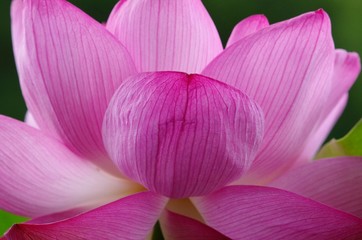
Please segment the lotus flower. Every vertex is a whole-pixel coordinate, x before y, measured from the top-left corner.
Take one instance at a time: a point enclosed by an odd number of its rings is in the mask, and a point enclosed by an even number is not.
[[[165,239],[362,239],[362,159],[357,157],[342,157],[311,162],[312,158],[346,105],[348,91],[360,71],[359,55],[334,48],[329,17],[322,9],[271,26],[263,15],[252,16],[237,24],[224,50],[212,20],[200,0],[122,0],[115,6],[105,26],[97,22],[65,0],[14,0],[12,4],[12,28],[15,57],[22,90],[28,109],[27,124],[4,116],[0,117],[0,208],[33,219],[28,222],[15,225],[5,234],[4,239],[143,239],[149,238],[155,223],[159,220]]]

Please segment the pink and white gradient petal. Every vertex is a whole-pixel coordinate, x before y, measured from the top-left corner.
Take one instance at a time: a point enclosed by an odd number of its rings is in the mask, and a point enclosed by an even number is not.
[[[339,118],[342,114],[347,104],[348,98],[348,94],[345,94],[336,105],[330,112],[325,112],[326,115],[323,114],[323,119],[321,115],[318,125],[317,123],[314,129],[306,141],[308,143],[305,145],[303,150],[292,168],[298,167],[303,164],[309,164],[313,159],[316,154],[329,134],[335,124]]]
[[[335,53],[334,73],[331,79],[332,88],[329,94],[327,103],[325,105],[318,121],[310,135],[306,140],[307,144],[298,159],[296,165],[310,162],[329,134],[335,124],[343,112],[348,100],[348,92],[355,81],[356,81],[361,69],[361,63],[358,54],[354,53],[349,53],[344,50],[338,49]]]
[[[190,73],[198,73],[215,57],[223,50],[222,44],[216,28],[210,16],[200,0],[163,0],[145,1],[137,0],[127,1],[121,0],[114,8],[107,22],[107,27],[126,47],[132,56],[139,71],[143,72],[156,71],[180,71]]]
[[[319,160],[296,168],[289,171],[269,184],[272,186],[287,190],[301,195],[330,206],[355,215],[356,216],[362,218],[362,157],[338,157],[340,158],[326,159]]]
[[[230,46],[243,38],[247,37],[247,36],[256,32],[264,28],[269,26],[269,24],[268,20],[265,15],[259,14],[257,15],[253,15],[246,18],[239,22],[234,28],[228,40],[226,47],[227,48]]]
[[[250,166],[262,139],[263,131],[263,115],[259,107],[243,93],[221,82],[199,75],[176,72],[157,72],[140,74],[130,78],[119,88],[112,99],[107,111],[103,125],[103,132],[104,142],[109,154],[122,173],[151,190],[173,198],[182,198],[203,195],[222,187],[232,181],[240,177]]]
[[[22,90],[27,106],[41,129],[51,132],[60,137],[67,146],[79,155],[91,159],[96,163],[109,169],[115,168],[112,162],[107,158],[103,145],[101,135],[101,125],[107,105],[115,90],[125,78],[136,72],[133,62],[127,51],[115,37],[111,34],[99,23],[66,1],[60,0],[15,0],[12,4],[12,33],[15,57]]]
[[[136,240],[145,239],[150,234],[168,199],[150,192],[142,192],[116,201],[79,215],[65,220],[52,223],[43,224],[27,223],[14,225],[6,234],[4,239],[19,240],[54,240],[58,239],[77,240],[83,239],[92,240],[104,240],[123,239]]]
[[[192,199],[195,205],[205,220],[205,223],[232,239],[273,239],[277,240],[288,239],[302,240],[307,239],[323,240],[358,239],[362,238],[362,219],[337,210],[290,192],[274,188],[254,186],[233,186],[222,189],[207,196]]]
[[[348,52],[342,49],[337,49],[335,52],[335,57],[334,70],[333,75],[331,80],[332,82],[332,88],[330,92],[326,108],[325,109],[328,113],[340,100],[350,89],[355,82],[361,70],[361,65],[360,58],[358,54],[354,52]]]
[[[241,179],[241,183],[257,183],[262,184],[274,178],[290,168],[301,152],[305,144],[303,140],[309,135],[320,115],[330,92],[334,61],[334,46],[331,33],[330,19],[323,10],[318,10],[265,28],[239,41],[228,48],[206,67],[202,74],[220,80],[237,88],[246,93],[260,105],[265,115],[265,135],[263,143],[249,173]]]
[[[79,208],[86,209],[92,208],[141,190],[138,185],[129,181],[116,178],[101,170],[93,164],[77,156],[66,148],[62,143],[40,131],[21,122],[4,116],[0,116],[0,209],[14,213],[22,216],[35,217]]]
[[[39,127],[34,118],[32,114],[28,111],[27,111],[25,115],[24,122],[30,126],[35,128],[38,129],[39,129]]]

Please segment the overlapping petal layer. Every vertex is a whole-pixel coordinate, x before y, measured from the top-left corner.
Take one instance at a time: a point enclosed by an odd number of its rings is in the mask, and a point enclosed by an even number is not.
[[[343,112],[348,100],[348,94],[344,95],[332,110],[331,108],[330,112],[323,111],[321,117],[306,141],[307,143],[298,158],[293,167],[298,166],[302,164],[309,164],[313,159],[313,158],[322,145],[325,140],[332,129],[336,122]]]
[[[339,239],[353,240],[362,238],[362,220],[354,216],[339,211],[295,194],[274,188],[251,186],[235,186],[228,187],[204,197],[194,198],[193,201],[205,220],[206,224],[214,228],[232,239],[241,239],[245,240],[260,239],[289,239],[302,240],[306,239],[325,240],[341,240]]]
[[[135,73],[135,67],[131,58],[124,47],[100,24],[64,0],[14,0],[12,7],[12,28],[15,56],[23,94],[27,105],[41,129],[54,132],[74,151],[82,156],[89,158],[102,165],[110,168],[111,162],[106,158],[101,136],[101,125],[106,107],[115,90],[124,79],[131,74]]]
[[[120,197],[137,191],[140,188],[134,183],[116,178],[101,170],[93,164],[85,160],[78,157],[59,142],[40,131],[21,122],[0,115],[0,208],[22,216],[35,217],[68,210],[73,209],[94,207],[114,200]]]
[[[271,179],[289,168],[298,156],[306,143],[302,141],[309,135],[320,115],[329,94],[331,85],[331,74],[333,73],[334,51],[329,18],[322,9],[312,13],[308,13],[296,18],[267,27],[239,41],[228,48],[206,67],[203,74],[225,82],[243,91],[259,103],[265,114],[266,127],[263,144],[251,169],[243,182],[257,182],[262,183]]]
[[[127,1],[121,0],[114,8],[107,22],[107,27],[127,48],[135,61],[136,65],[141,72],[154,71],[179,71],[191,73],[198,73],[216,56],[223,50],[220,38],[211,18],[200,0],[156,0],[152,1],[134,0]]]
[[[357,53],[349,53],[344,50],[338,49],[335,53],[335,59],[333,75],[331,81],[332,87],[328,96],[328,100],[323,107],[322,113],[317,123],[306,140],[307,143],[298,159],[297,164],[305,163],[311,161],[314,156],[325,140],[342,113],[347,103],[348,97],[347,93],[356,80],[361,69],[360,59]]]
[[[0,117],[0,208],[31,217],[52,214],[27,223],[15,225],[3,239],[146,239],[166,204],[167,198],[151,192],[140,193],[62,221],[45,224],[41,222],[94,207],[118,198],[123,194],[140,191],[139,185],[115,178],[86,160],[84,156],[109,169],[113,168],[105,153],[100,130],[105,110],[114,91],[123,82],[110,104],[103,126],[103,141],[114,162],[124,174],[155,192],[175,198],[209,195],[192,199],[208,226],[194,219],[164,209],[161,219],[162,230],[169,239],[274,239],[362,239],[362,220],[356,217],[295,194],[274,188],[242,186],[227,188],[211,193],[239,177],[250,167],[263,135],[263,116],[257,104],[239,90],[245,92],[260,104],[266,115],[266,135],[262,147],[250,172],[241,182],[266,183],[286,170],[298,159],[302,161],[312,156],[345,106],[348,91],[360,70],[359,57],[355,54],[339,50],[335,53],[331,36],[329,18],[322,10],[271,26],[263,15],[256,15],[245,19],[236,26],[223,53],[204,69],[211,60],[222,51],[220,40],[212,20],[199,0],[157,0],[153,1],[121,0],[114,9],[106,26],[127,47],[130,53],[102,26],[64,0],[14,0],[12,9],[13,37],[17,65],[26,102],[35,119],[28,115],[26,122],[50,133],[45,133],[5,117]],[[361,198],[362,167],[360,158],[325,160],[295,169],[273,182],[273,186],[286,189],[362,218]],[[200,72],[229,84],[233,87],[203,76],[172,72],[141,74],[122,81],[136,72],[136,67],[142,71],[175,70],[189,72]]]
[[[39,129],[39,127],[34,118],[32,114],[28,111],[27,111],[25,115],[24,122],[30,126],[34,127],[35,128]]]
[[[120,239],[135,240],[146,239],[152,230],[166,203],[167,199],[151,192],[143,192],[122,199],[66,220],[45,224],[39,224],[27,223],[14,225],[6,234],[4,239],[13,240],[54,240],[58,239],[77,240],[85,239],[90,240],[109,240]]]
[[[234,28],[228,40],[226,47],[228,47],[245,37],[262,29],[270,25],[267,18],[263,15],[259,14],[260,15],[253,15],[240,21]]]
[[[272,186],[284,189],[304,196],[357,216],[362,218],[362,157],[339,157],[341,158],[319,160],[294,169],[286,173],[271,183]]]
[[[116,92],[108,108],[103,126],[104,143],[112,159],[119,167],[123,173],[151,190],[170,197],[179,198],[206,194],[238,178],[251,164],[255,153],[262,139],[263,129],[263,116],[258,106],[243,93],[218,81],[199,75],[191,75],[175,72],[159,72],[142,74],[129,78]]]
[[[325,111],[329,112],[340,100],[350,89],[355,81],[356,81],[359,74],[361,70],[361,64],[360,59],[358,54],[354,52],[348,52],[338,48],[335,52],[335,58],[334,69],[332,79],[332,88],[329,95],[327,103],[325,107]]]
[[[191,239],[194,240],[225,240],[230,239],[217,231],[202,223],[196,220],[178,214],[167,210],[165,210],[160,219],[161,228],[164,236],[166,240],[187,240]]]

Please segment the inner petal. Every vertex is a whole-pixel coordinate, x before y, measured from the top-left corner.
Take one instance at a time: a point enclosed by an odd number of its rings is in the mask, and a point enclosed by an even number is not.
[[[243,93],[227,85],[200,75],[192,75],[176,72],[159,72],[155,73],[144,73],[130,78],[118,89],[109,106],[103,124],[103,136],[105,145],[110,156],[124,174],[153,191],[172,198],[181,198],[204,195],[222,187],[239,177],[249,168],[262,138],[263,130],[263,117],[259,107]]]

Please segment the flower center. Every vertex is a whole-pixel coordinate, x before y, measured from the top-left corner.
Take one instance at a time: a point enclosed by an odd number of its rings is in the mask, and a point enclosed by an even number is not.
[[[244,94],[233,88],[217,81],[200,75],[188,75],[183,73],[169,72],[159,72],[142,74],[129,78],[116,92],[108,108],[103,125],[103,135],[106,148],[112,159],[124,174],[143,185],[150,190],[172,198],[182,198],[205,195],[222,187],[241,176],[248,169],[252,162],[256,151],[261,142],[263,129],[263,116],[258,106]]]

